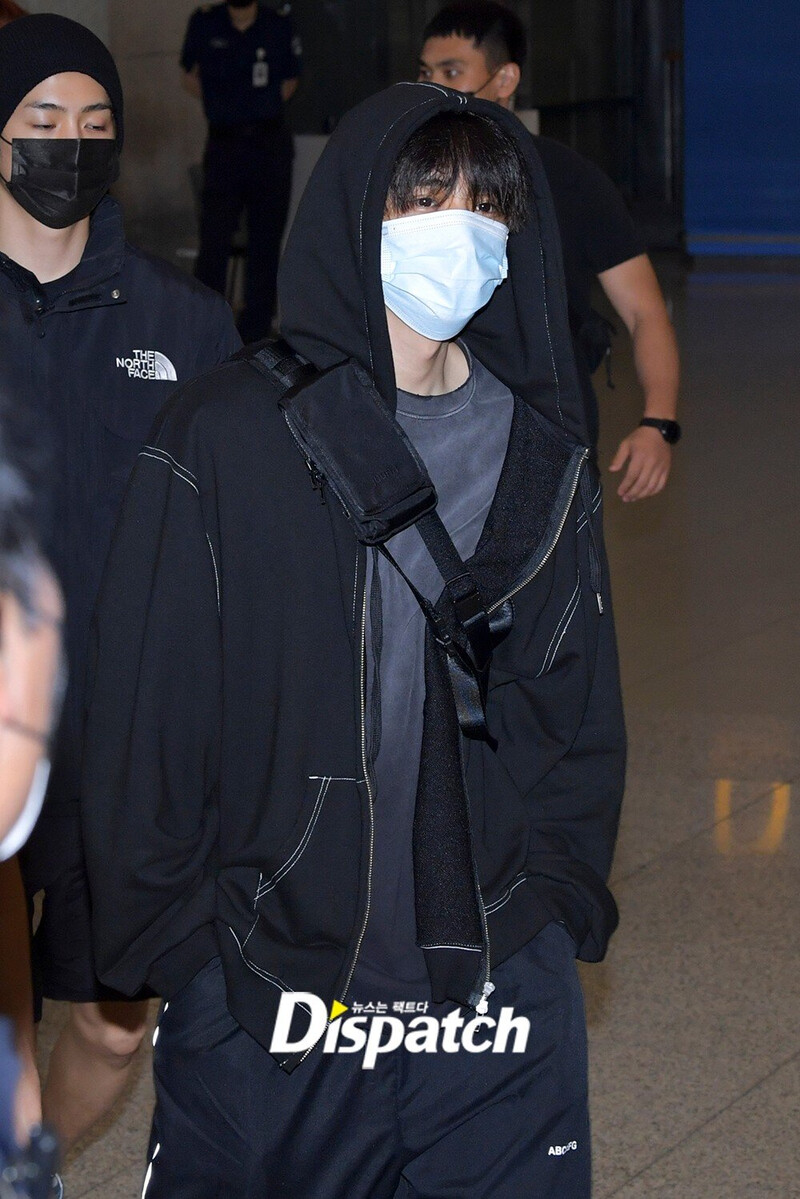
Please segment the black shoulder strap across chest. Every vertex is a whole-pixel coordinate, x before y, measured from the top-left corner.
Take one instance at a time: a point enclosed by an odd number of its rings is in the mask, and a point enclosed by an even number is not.
[[[485,722],[485,689],[492,644],[489,620],[475,580],[459,554],[436,509],[437,494],[420,456],[377,392],[367,372],[352,360],[322,372],[299,358],[284,340],[264,342],[249,357],[251,364],[278,385],[280,408],[317,486],[326,485],[336,494],[361,543],[378,547],[399,571],[384,543],[401,530],[416,525],[443,580],[456,620],[433,608],[405,576],[439,642],[447,652],[459,722],[465,735],[491,742]]]
[[[261,343],[251,359],[253,365],[273,379],[279,386],[283,394],[300,387],[318,377],[319,372],[313,365],[301,359],[283,339],[277,338]]]

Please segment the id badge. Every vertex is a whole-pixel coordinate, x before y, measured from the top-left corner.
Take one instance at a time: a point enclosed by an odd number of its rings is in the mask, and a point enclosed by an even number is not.
[[[267,61],[260,60],[253,63],[252,82],[253,88],[263,88],[267,86],[269,81],[269,65]]]

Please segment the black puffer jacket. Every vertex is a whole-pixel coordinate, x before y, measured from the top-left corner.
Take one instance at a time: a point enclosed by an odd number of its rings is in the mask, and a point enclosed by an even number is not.
[[[98,965],[103,980],[131,993],[145,983],[170,996],[212,955],[223,954],[231,1013],[267,1047],[279,996],[290,988],[345,1002],[369,908],[372,860],[372,798],[364,744],[365,555],[335,500],[323,504],[269,388],[245,354],[182,390],[169,406],[133,476],[109,561],[99,609],[86,783],[85,832],[93,890]],[[533,177],[536,199],[527,227],[509,239],[509,280],[466,329],[469,349],[518,396],[506,463],[472,566],[490,607],[512,598],[515,627],[494,654],[487,714],[499,751],[471,742],[467,763],[474,854],[482,889],[492,965],[506,958],[553,918],[565,920],[584,958],[601,957],[617,915],[604,881],[609,869],[623,784],[624,741],[612,618],[601,563],[597,486],[587,465],[580,393],[572,355],[555,217],[534,146],[511,113],[431,85],[399,85],[359,106],[338,127],[305,193],[282,267],[283,330],[296,349],[321,368],[352,356],[368,368],[388,406],[394,407],[395,383],[379,273],[380,227],[392,163],[407,136],[434,113],[463,106],[495,119],[517,136]]]
[[[0,393],[14,404],[26,406],[33,413],[42,439],[51,442],[53,524],[46,548],[64,587],[67,604],[67,647],[71,679],[48,794],[48,804],[71,805],[78,800],[80,772],[79,750],[89,625],[102,570],[127,478],[157,414],[175,387],[230,356],[242,345],[225,300],[166,263],[127,244],[119,205],[107,196],[92,215],[89,239],[80,264],[66,277],[43,288],[31,274],[0,254]]]

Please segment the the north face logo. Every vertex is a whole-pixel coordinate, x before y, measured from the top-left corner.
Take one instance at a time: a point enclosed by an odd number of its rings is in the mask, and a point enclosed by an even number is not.
[[[167,356],[155,350],[133,350],[129,357],[116,357],[116,367],[126,370],[130,378],[134,378],[169,381],[177,381],[177,374],[174,366]]]

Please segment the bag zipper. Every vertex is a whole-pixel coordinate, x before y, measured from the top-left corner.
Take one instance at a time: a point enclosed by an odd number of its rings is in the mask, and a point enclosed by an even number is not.
[[[297,435],[290,421],[286,411],[282,410],[283,417],[292,437],[300,452],[310,474],[313,490],[319,491],[321,502],[325,504],[324,483],[325,481],[323,476],[308,454],[305,447]]]

